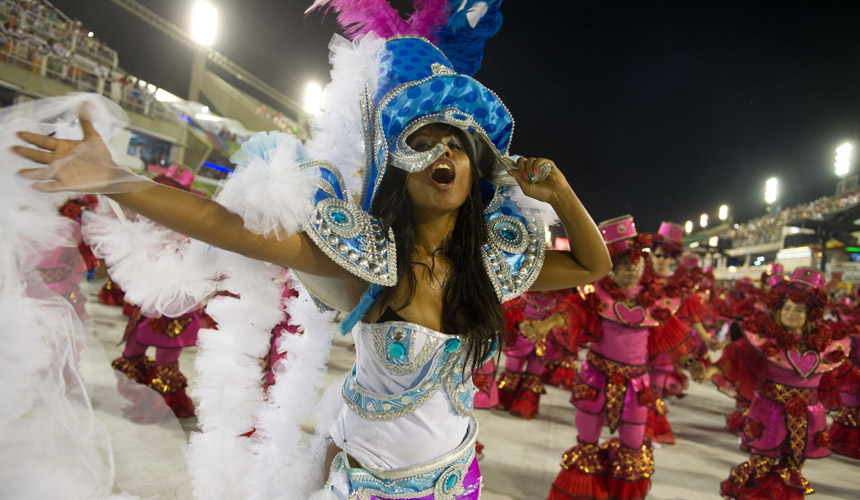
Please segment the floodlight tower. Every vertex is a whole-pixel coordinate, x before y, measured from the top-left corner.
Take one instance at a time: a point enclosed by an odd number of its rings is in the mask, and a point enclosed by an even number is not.
[[[779,182],[777,178],[773,177],[767,180],[765,184],[764,201],[768,204],[767,210],[769,213],[773,211],[775,205],[778,199],[778,192]]]
[[[192,12],[190,36],[199,45],[195,51],[192,63],[188,95],[189,101],[198,101],[200,88],[205,72],[208,50],[214,43],[217,24],[218,13],[216,9],[210,2],[203,0],[198,0],[194,3]]]
[[[851,172],[853,156],[853,143],[847,142],[839,146],[836,150],[836,154],[834,166],[835,168],[835,173],[839,179],[837,183],[836,195],[855,190],[858,185],[858,178],[857,174]]]

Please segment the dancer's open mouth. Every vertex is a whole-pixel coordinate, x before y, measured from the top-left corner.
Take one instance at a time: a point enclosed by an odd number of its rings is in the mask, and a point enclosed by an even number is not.
[[[431,179],[436,183],[442,185],[446,185],[452,182],[456,176],[453,167],[445,163],[441,163],[434,166],[431,175]]]

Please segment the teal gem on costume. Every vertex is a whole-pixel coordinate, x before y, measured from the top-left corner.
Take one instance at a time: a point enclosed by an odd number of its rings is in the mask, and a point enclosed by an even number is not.
[[[447,490],[451,490],[455,485],[458,479],[456,475],[452,475],[447,478],[445,486]]]
[[[406,353],[405,347],[400,343],[392,343],[389,347],[389,351],[393,358],[402,358]]]
[[[342,212],[333,210],[331,213],[331,217],[333,221],[339,224],[343,224],[347,222],[348,219],[346,215]]]
[[[461,343],[459,339],[455,338],[454,338],[447,340],[445,349],[450,353],[454,352],[459,348]]]
[[[515,241],[518,236],[517,232],[509,226],[505,226],[500,229],[501,236],[510,241]]]

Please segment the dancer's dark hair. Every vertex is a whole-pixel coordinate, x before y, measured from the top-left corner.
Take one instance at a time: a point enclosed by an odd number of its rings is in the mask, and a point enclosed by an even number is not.
[[[451,263],[452,269],[444,284],[442,302],[442,329],[444,333],[460,335],[466,347],[468,368],[478,368],[488,359],[499,342],[503,321],[500,305],[491,282],[484,269],[481,248],[486,244],[488,236],[483,213],[483,206],[477,165],[471,148],[466,148],[471,167],[471,186],[466,200],[459,210],[454,228],[448,240],[436,251]],[[411,209],[406,188],[407,171],[389,166],[378,189],[369,213],[382,221],[386,231],[393,228],[396,244],[398,268],[398,283],[410,288],[405,303],[391,305],[395,311],[406,307],[414,297],[416,286],[415,266],[431,267],[412,260],[415,238]],[[381,293],[379,299],[384,305],[394,290],[389,288]],[[459,129],[451,128],[461,135],[462,144],[467,144],[467,139]]]

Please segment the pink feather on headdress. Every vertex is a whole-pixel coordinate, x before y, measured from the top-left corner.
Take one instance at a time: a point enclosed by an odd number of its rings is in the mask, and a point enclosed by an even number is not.
[[[437,33],[447,22],[449,14],[449,0],[413,0],[413,12],[407,19],[403,19],[398,12],[385,0],[317,0],[304,13],[323,8],[327,14],[330,10],[336,12],[338,23],[343,27],[345,35],[351,39],[371,31],[384,38],[400,35],[415,35],[424,37],[434,43],[438,42]]]

